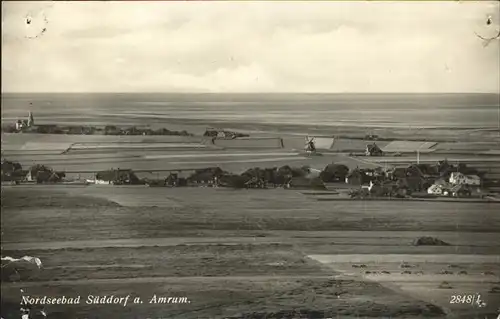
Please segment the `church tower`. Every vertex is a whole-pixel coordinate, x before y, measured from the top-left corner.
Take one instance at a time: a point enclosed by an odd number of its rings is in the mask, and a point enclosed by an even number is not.
[[[30,110],[28,120],[28,127],[30,127],[34,125],[34,120],[32,112]]]

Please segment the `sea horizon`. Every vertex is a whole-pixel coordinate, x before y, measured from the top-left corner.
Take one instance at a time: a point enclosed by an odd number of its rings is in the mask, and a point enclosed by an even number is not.
[[[406,127],[410,126],[429,127],[459,127],[492,128],[498,127],[498,116],[500,105],[500,95],[492,93],[427,93],[423,94],[411,93],[363,93],[359,94],[349,93],[268,93],[262,94],[252,93],[84,93],[5,93],[1,95],[2,107],[2,123],[8,123],[25,116],[31,110],[40,123],[65,123],[79,121],[86,123],[137,123],[141,125],[151,123],[163,123],[167,125],[174,120],[209,122],[245,123],[285,125],[328,126],[361,125],[383,127]]]

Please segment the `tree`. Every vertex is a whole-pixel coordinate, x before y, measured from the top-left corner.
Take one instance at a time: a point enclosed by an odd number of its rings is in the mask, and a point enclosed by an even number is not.
[[[349,173],[349,169],[346,165],[340,164],[332,164],[334,163],[327,165],[324,169],[320,174],[320,178],[325,182],[336,182],[345,181],[345,179],[348,175]]]

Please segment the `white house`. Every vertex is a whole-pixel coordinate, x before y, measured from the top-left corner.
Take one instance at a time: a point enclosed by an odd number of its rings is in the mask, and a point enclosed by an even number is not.
[[[481,184],[481,180],[479,176],[475,175],[466,175],[462,173],[458,172],[452,172],[449,181],[451,184],[456,185],[462,184],[465,185],[479,185]]]
[[[92,181],[90,181],[98,185],[112,185],[114,184],[113,181],[107,180],[97,179]]]
[[[223,131],[221,130],[217,132],[217,137],[220,138],[226,138],[226,133]]]
[[[34,120],[32,112],[29,112],[29,115],[27,120],[17,120],[15,124],[16,130],[18,131],[26,127],[30,127],[34,125]]]
[[[433,184],[427,189],[427,193],[429,194],[438,195],[443,195],[444,190],[444,186],[439,184]]]

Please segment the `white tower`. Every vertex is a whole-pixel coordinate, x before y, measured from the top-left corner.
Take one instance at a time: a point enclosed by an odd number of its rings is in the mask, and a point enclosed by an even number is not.
[[[34,125],[34,120],[32,112],[30,110],[28,120],[28,127],[30,127]]]

